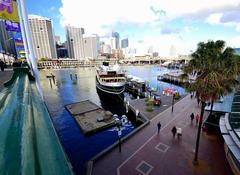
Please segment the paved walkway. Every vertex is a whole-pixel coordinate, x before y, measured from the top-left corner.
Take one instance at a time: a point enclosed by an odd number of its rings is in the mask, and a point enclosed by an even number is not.
[[[4,88],[4,84],[3,86],[4,82],[5,82],[11,79],[13,72],[13,70],[11,69],[5,69],[5,71],[3,72],[0,71],[0,91]]]
[[[171,112],[171,108],[169,108],[151,120],[150,124],[123,143],[121,153],[118,152],[118,148],[114,149],[93,164],[93,168],[92,175],[103,175],[107,174],[116,175],[143,175],[143,170],[145,174],[154,175],[186,175],[190,174],[195,175],[201,174],[208,175],[216,174],[221,175],[231,175],[232,173],[224,154],[223,143],[220,137],[209,135],[207,135],[204,131],[201,136],[199,152],[199,166],[193,166],[192,163],[193,158],[197,132],[197,127],[195,123],[191,123],[189,115],[193,112],[196,114],[201,112],[195,100],[188,96],[175,104],[173,113]],[[183,135],[180,139],[172,137],[171,128],[175,125],[182,128]],[[157,128],[156,124],[161,120],[162,127],[159,135],[157,135]]]

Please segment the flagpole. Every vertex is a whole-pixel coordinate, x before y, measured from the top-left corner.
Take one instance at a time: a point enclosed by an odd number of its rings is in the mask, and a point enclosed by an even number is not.
[[[27,52],[28,54],[29,60],[32,66],[32,70],[34,74],[36,81],[36,85],[39,92],[43,100],[43,95],[42,90],[39,79],[39,75],[37,66],[36,59],[33,48],[32,44],[32,40],[31,33],[29,27],[28,18],[25,6],[25,0],[18,0],[17,4],[18,2],[20,9],[21,16],[20,14],[22,25],[24,29],[23,31],[25,36],[27,48]]]

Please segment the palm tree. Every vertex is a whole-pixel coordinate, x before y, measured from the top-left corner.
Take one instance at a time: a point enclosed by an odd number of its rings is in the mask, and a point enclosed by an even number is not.
[[[221,40],[215,41],[217,42],[211,41],[206,42],[208,43],[201,42],[199,43],[196,51],[192,55],[192,59],[186,67],[184,67],[184,72],[185,78],[189,74],[194,74],[198,77],[195,82],[187,85],[186,87],[188,91],[192,92],[196,92],[196,97],[200,100],[201,104],[201,109],[199,125],[198,129],[194,160],[193,163],[198,165],[198,153],[200,137],[201,130],[204,111],[205,105],[206,107],[206,102],[214,102],[219,98],[233,91],[234,87],[236,86],[237,82],[236,78],[239,72],[238,63],[236,58],[235,60],[233,49],[229,47],[225,48],[225,42]],[[212,105],[211,108],[212,111]]]

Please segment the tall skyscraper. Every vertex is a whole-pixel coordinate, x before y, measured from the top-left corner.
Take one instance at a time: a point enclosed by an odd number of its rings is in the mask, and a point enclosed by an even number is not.
[[[34,52],[37,59],[42,58],[56,58],[57,56],[56,51],[55,42],[52,24],[52,21],[48,18],[43,17],[35,15],[30,15],[28,16],[29,20],[30,30],[32,35],[33,45]]]
[[[79,28],[68,25],[65,29],[66,31],[66,36],[68,48],[69,57],[72,58],[77,59],[81,59],[85,57],[84,50],[83,38],[84,30],[83,28]]]
[[[99,54],[99,48],[100,50],[99,43],[99,37],[96,35],[92,36],[83,38],[84,50],[85,57],[96,58],[97,58],[97,57]]]
[[[120,48],[119,45],[120,40],[120,36],[118,32],[112,32],[111,45],[112,49],[119,49]]]
[[[129,45],[128,38],[124,38],[126,39],[121,40],[121,48],[127,48]]]

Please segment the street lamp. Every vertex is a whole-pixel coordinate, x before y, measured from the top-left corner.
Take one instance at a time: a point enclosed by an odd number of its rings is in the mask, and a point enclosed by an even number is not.
[[[126,115],[122,115],[121,117],[116,114],[113,115],[113,116],[115,119],[115,121],[117,125],[118,130],[116,131],[118,131],[117,135],[118,133],[118,138],[119,152],[121,152],[121,140],[122,130],[122,126],[128,122],[127,117]]]

